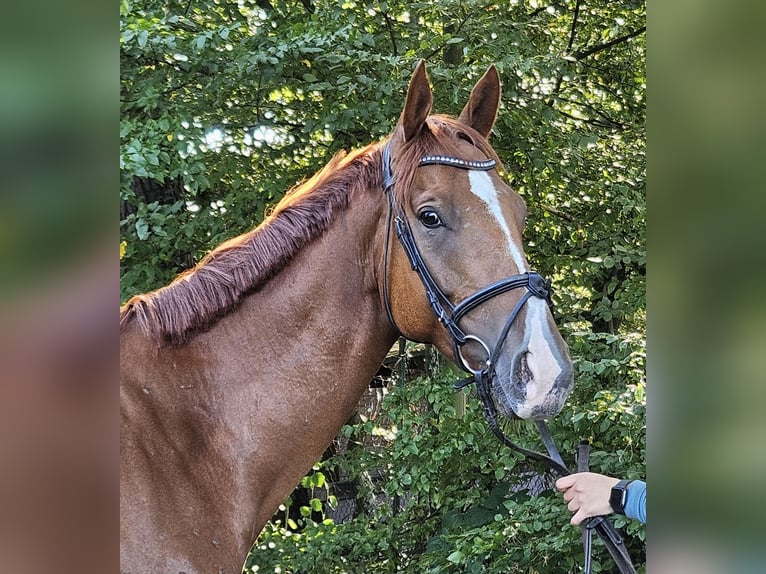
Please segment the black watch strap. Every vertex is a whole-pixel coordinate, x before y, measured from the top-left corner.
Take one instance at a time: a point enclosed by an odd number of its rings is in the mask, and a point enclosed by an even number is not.
[[[611,507],[616,514],[624,514],[626,510],[624,510],[627,497],[627,492],[628,486],[633,480],[620,480],[611,490],[609,502]]]

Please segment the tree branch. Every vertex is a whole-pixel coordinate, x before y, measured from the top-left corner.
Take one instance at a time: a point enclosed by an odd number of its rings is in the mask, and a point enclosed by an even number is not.
[[[312,3],[311,0],[300,0],[300,2],[304,7],[306,10],[308,14],[313,15],[315,11],[315,7]]]
[[[447,44],[444,42],[438,46],[428,54],[424,56],[424,60],[428,61],[441,51],[442,51]],[[460,22],[457,27],[452,34],[459,34],[464,26],[469,20],[472,16],[468,13]]]
[[[572,48],[574,42],[578,20],[579,12],[580,10],[581,0],[577,0],[576,5],[574,11],[571,29],[568,44],[566,49],[566,53],[569,54]]]
[[[580,51],[574,54],[574,58],[577,60],[583,59],[591,55],[609,48],[620,43],[627,41],[645,32],[647,30],[645,25],[640,28],[630,33],[605,43],[597,45],[586,50]]]
[[[551,2],[544,5],[532,11],[533,12],[526,13],[526,16],[529,18],[536,16],[541,13],[547,11],[549,6],[557,7],[561,7],[562,2]]]
[[[601,120],[591,117],[583,118],[575,116],[556,108],[554,108],[557,113],[572,120],[593,126],[601,128],[624,131],[626,129],[625,126],[608,118]],[[604,117],[602,113],[596,112],[603,117]]]
[[[575,39],[579,14],[581,2],[581,0],[577,0],[573,15],[572,23],[567,47],[565,51],[567,55],[570,53]],[[547,102],[547,105],[553,107],[554,100],[559,92],[560,91],[563,79],[563,74],[559,72],[554,89],[552,92],[550,97]]]
[[[542,208],[547,211],[567,221],[572,222],[576,221],[576,218],[569,214],[558,210],[552,207],[544,205]]]
[[[390,38],[392,45],[393,56],[398,56],[398,51],[394,33],[393,24],[391,18],[387,12],[382,12]]]

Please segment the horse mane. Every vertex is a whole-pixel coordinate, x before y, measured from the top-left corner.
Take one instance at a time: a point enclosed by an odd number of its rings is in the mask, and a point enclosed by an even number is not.
[[[214,249],[193,268],[182,273],[166,286],[148,293],[134,296],[120,308],[120,330],[134,320],[143,332],[174,345],[182,344],[194,333],[205,329],[236,307],[247,294],[257,289],[283,269],[297,252],[324,233],[330,225],[335,213],[348,207],[351,196],[358,190],[374,186],[382,189],[381,148],[377,143],[348,153],[340,152],[317,174],[289,191],[262,223],[253,230],[228,240]],[[410,142],[401,145],[402,134],[400,125],[392,137],[392,144],[400,143],[394,159],[394,169],[397,179],[395,200],[401,203],[412,182],[421,156],[434,153],[458,155],[456,139],[466,140],[500,163],[495,152],[478,132],[452,118],[445,116],[431,116],[421,135]]]
[[[144,333],[160,337],[170,344],[182,344],[193,333],[204,329],[236,307],[246,294],[258,288],[278,273],[300,249],[318,237],[329,227],[335,213],[346,208],[354,191],[381,181],[380,153],[374,144],[349,153],[341,152],[335,155],[328,164],[313,177],[290,190],[260,225],[248,232],[228,240],[214,249],[193,268],[182,273],[166,286],[151,292],[132,297],[120,309],[121,331],[131,320],[136,321]]]

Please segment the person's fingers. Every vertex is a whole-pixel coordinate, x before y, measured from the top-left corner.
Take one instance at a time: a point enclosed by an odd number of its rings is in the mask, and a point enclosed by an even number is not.
[[[581,524],[581,522],[587,518],[587,513],[583,512],[581,508],[573,515],[570,521],[571,525],[577,526]]]
[[[573,500],[568,503],[567,507],[570,511],[574,512],[578,510],[579,508],[579,504],[574,500]]]
[[[556,488],[561,491],[563,491],[571,487],[574,483],[576,479],[575,475],[568,475],[558,479],[555,483]]]

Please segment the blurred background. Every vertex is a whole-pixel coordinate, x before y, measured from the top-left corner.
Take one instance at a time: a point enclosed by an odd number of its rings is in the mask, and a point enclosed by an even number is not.
[[[765,253],[766,198],[761,170],[765,150],[762,136],[766,122],[761,94],[765,86],[763,41],[758,40],[766,12],[763,2],[720,2],[658,2],[649,6],[648,209],[648,379],[652,387],[648,411],[649,472],[651,488],[648,571],[658,571],[673,554],[677,565],[693,561],[686,571],[761,572],[766,565],[762,542],[764,535],[762,486],[766,477],[766,392],[763,348],[766,342]],[[676,566],[661,571],[685,571]]]
[[[117,8],[102,3],[76,2],[4,3],[0,10],[0,297],[0,551],[3,572],[29,573],[56,570],[81,573],[115,571],[118,550],[118,334],[117,323],[118,285],[116,195],[119,179],[117,156],[118,78]]]

